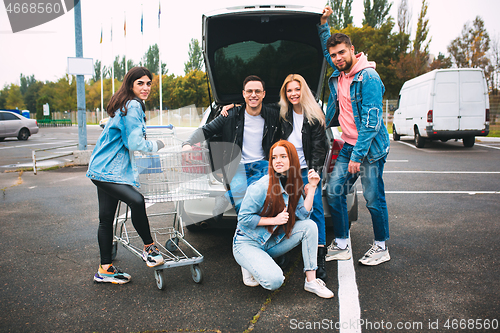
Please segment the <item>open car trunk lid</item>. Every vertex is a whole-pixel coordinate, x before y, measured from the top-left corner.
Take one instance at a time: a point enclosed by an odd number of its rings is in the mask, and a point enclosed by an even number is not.
[[[279,91],[286,76],[293,73],[302,75],[318,100],[326,64],[317,31],[316,24],[320,21],[321,10],[304,6],[272,5],[265,6],[246,6],[231,7],[210,13],[203,16],[203,51],[206,67],[216,104],[243,103],[242,88],[243,80],[249,75],[256,75],[262,78],[266,84],[266,97],[263,103],[273,103],[279,101]]]

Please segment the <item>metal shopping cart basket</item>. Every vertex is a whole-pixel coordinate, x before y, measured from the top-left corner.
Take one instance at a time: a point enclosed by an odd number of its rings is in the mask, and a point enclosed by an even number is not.
[[[196,147],[188,154],[182,152],[182,141],[176,138],[174,128],[170,124],[170,128],[155,132],[148,129],[147,139],[154,140],[160,139],[165,143],[165,147],[154,153],[147,153],[135,152],[134,154],[141,186],[139,190],[144,196],[149,211],[150,206],[157,203],[170,203],[170,208],[166,211],[148,215],[150,222],[151,233],[165,261],[163,265],[154,267],[157,287],[162,290],[166,287],[163,275],[163,269],[190,265],[193,281],[200,284],[204,275],[198,264],[202,262],[204,258],[195,248],[184,239],[184,231],[182,218],[179,211],[178,201],[200,199],[208,196],[208,187],[210,167],[208,149]],[[121,215],[122,202],[118,206],[114,224],[113,260],[116,256],[118,243],[137,256],[142,258],[142,243],[137,233],[128,221],[130,217],[130,209],[125,205],[125,213]],[[173,216],[173,222],[171,226],[167,225],[165,216]],[[160,220],[159,224],[152,220]]]

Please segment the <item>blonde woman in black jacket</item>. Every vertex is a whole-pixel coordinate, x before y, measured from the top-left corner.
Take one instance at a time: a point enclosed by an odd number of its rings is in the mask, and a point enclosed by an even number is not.
[[[298,74],[291,74],[286,77],[280,91],[280,104],[281,138],[294,144],[300,159],[301,173],[304,184],[308,184],[308,170],[313,169],[320,173],[324,163],[327,152],[326,136],[325,129],[325,116],[313,95],[304,78]],[[325,281],[327,276],[325,268],[326,242],[325,220],[322,200],[321,185],[320,181],[315,193],[311,218],[318,225],[318,264],[317,277]]]

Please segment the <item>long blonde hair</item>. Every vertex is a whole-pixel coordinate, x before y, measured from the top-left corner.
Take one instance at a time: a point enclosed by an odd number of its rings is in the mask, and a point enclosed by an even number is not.
[[[285,120],[287,114],[289,110],[290,104],[287,98],[286,92],[287,84],[293,81],[297,81],[299,84],[301,89],[300,104],[302,108],[304,114],[310,125],[315,121],[319,122],[323,127],[325,124],[325,116],[320,107],[316,101],[312,93],[305,80],[301,75],[297,74],[289,74],[285,79],[280,91],[280,116]]]

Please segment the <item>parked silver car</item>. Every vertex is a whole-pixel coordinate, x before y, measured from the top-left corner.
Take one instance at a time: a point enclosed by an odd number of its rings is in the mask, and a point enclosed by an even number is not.
[[[16,137],[20,140],[28,140],[29,136],[38,133],[39,129],[38,125],[36,120],[27,118],[23,116],[13,112],[7,111],[0,111],[0,141],[2,141],[8,137]]]
[[[322,87],[326,65],[316,26],[323,10],[304,6],[268,5],[266,6],[241,6],[222,9],[203,16],[203,53],[214,101],[206,111],[200,125],[200,127],[216,118],[224,105],[234,103],[238,104],[243,102],[242,83],[245,77],[252,74],[260,76],[266,82],[266,96],[263,103],[275,103],[279,101],[279,92],[284,79],[288,74],[299,73],[305,78],[317,100]],[[209,227],[234,227],[236,223],[236,213],[232,207],[224,213],[222,221],[215,223],[212,214],[216,198],[226,192],[221,181],[222,175],[215,171],[211,174],[210,197],[203,199],[180,202],[180,211],[187,228],[191,231]],[[343,144],[337,129],[327,129],[327,136],[334,148],[326,161],[330,164],[335,162],[337,148]],[[356,185],[348,196],[348,207],[350,220],[357,220],[358,203],[356,193]],[[216,151],[211,151],[212,170],[221,170],[220,159]],[[327,225],[331,225],[328,207],[324,198],[325,214],[327,218]],[[205,143],[207,148],[220,139],[216,137]],[[323,177],[329,176],[324,172]]]

